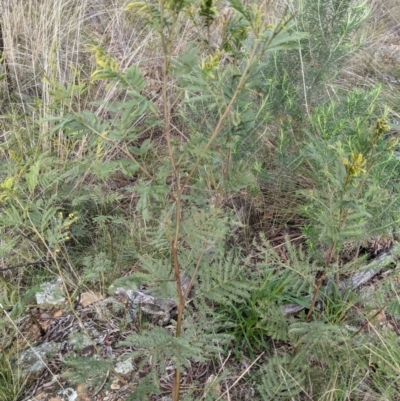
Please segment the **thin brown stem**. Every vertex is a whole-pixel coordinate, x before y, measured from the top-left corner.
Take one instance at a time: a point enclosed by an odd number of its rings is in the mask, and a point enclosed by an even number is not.
[[[163,53],[163,82],[162,89],[163,107],[164,129],[164,134],[167,144],[168,155],[173,172],[174,181],[176,186],[175,205],[175,226],[173,238],[171,243],[172,261],[174,276],[177,288],[178,297],[176,335],[177,339],[181,336],[183,312],[185,304],[185,301],[183,293],[178,255],[180,230],[181,208],[181,194],[180,179],[173,152],[171,136],[170,116],[169,87],[169,75],[170,63],[172,55],[172,46],[174,42],[175,32],[175,27],[178,16],[178,12],[174,12],[172,25],[166,37],[164,33],[164,27],[162,23],[161,24],[160,34]],[[173,389],[173,401],[179,401],[180,387],[180,369],[176,366]],[[161,1],[160,8],[161,22],[164,20],[164,1]]]
[[[199,257],[194,271],[191,277],[189,284],[188,284],[184,294],[184,301],[186,302],[187,299],[194,282],[194,280],[196,276],[205,252],[206,250],[206,248],[204,248],[201,253]]]
[[[306,317],[306,321],[309,321],[313,313],[317,299],[319,295],[320,289],[326,275],[326,269],[321,276],[317,281],[315,287],[314,295],[308,312]]]
[[[313,298],[308,312],[306,318],[307,322],[310,319],[313,313],[317,299],[319,295],[321,287],[325,278],[327,274],[328,269],[333,257],[335,249],[337,245],[337,241],[334,241],[331,246],[326,262],[325,269],[324,271],[318,280],[315,286],[315,290]]]
[[[178,309],[176,335],[176,337],[180,337],[181,333],[182,316],[185,303],[184,295],[182,290],[182,286],[180,270],[178,256],[178,245],[180,225],[180,221],[181,203],[180,195],[178,192],[176,203],[176,221],[174,237],[172,245],[173,264],[175,280],[177,284],[178,300],[179,298]]]
[[[359,330],[352,335],[352,337],[354,337],[361,333],[369,323],[383,311],[387,306],[388,305],[384,305],[383,307],[379,309],[376,313],[361,326]]]
[[[178,12],[174,12],[171,26],[168,29],[167,34],[164,34],[164,28],[163,23],[165,10],[164,9],[164,0],[160,0],[160,7],[161,25],[160,34],[164,59],[163,70],[163,87],[162,92],[163,100],[164,134],[166,139],[169,158],[173,172],[174,180],[176,186],[175,203],[175,228],[171,246],[174,274],[177,287],[178,297],[177,314],[176,337],[181,337],[183,312],[185,305],[185,299],[193,282],[194,276],[192,276],[189,287],[183,295],[178,255],[181,214],[181,195],[198,167],[203,157],[199,156],[194,165],[182,184],[180,182],[179,171],[173,153],[170,125],[170,108],[168,92],[169,76],[169,70],[175,34],[175,28],[178,16]],[[218,122],[203,150],[205,152],[209,149],[211,145],[220,132],[225,122],[238,95],[244,86],[254,62],[255,58],[259,55],[259,38],[256,38],[254,46],[250,55],[249,60],[242,74],[233,96],[220,117]],[[173,392],[173,401],[179,401],[180,387],[180,370],[177,366],[175,373]],[[266,50],[271,42],[284,26],[283,25],[275,31],[262,51],[262,53]]]

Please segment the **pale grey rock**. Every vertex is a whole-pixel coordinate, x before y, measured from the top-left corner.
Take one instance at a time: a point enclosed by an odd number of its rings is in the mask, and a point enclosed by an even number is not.
[[[18,360],[18,364],[21,370],[23,376],[29,376],[30,378],[34,378],[38,377],[43,373],[46,368],[49,356],[58,352],[62,349],[63,345],[62,343],[56,343],[53,342],[49,343],[44,343],[38,346],[34,347],[30,347],[23,351]]]
[[[65,388],[65,389],[58,391],[56,395],[63,401],[75,401],[78,399],[78,395],[76,391],[74,389],[70,388]]]
[[[135,291],[121,287],[115,289],[111,287],[109,288],[113,291],[116,299],[125,305],[130,312],[127,316],[127,321],[130,322],[131,316],[136,317],[139,312],[145,315],[155,324],[165,326],[177,315],[177,303],[175,299],[171,298],[164,298],[155,296],[149,288],[140,288]],[[188,289],[190,281],[189,277],[182,273],[181,280],[182,289],[184,293]]]
[[[135,367],[133,360],[133,358],[128,358],[130,359],[125,359],[127,360],[117,362],[114,368],[116,372],[122,375],[128,375],[134,371]]]
[[[60,277],[57,278],[49,282],[41,284],[40,291],[36,293],[36,300],[38,305],[45,304],[55,305],[65,302],[65,298],[63,294],[62,281]]]

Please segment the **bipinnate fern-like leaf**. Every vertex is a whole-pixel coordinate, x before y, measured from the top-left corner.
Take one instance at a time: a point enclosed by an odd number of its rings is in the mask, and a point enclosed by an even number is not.
[[[65,365],[69,368],[65,375],[65,376],[70,382],[79,384],[86,381],[90,381],[92,385],[96,388],[104,382],[104,378],[111,366],[111,362],[104,359],[99,359],[94,357],[90,358],[85,357],[67,356],[64,361]]]
[[[285,246],[287,256],[285,261],[271,244],[267,241],[263,235],[260,235],[260,244],[256,245],[257,249],[260,254],[260,261],[257,269],[261,274],[260,281],[264,281],[263,290],[269,293],[268,299],[284,303],[297,303],[301,305],[305,303],[305,297],[312,292],[315,274],[320,268],[317,260],[313,260],[311,254],[306,252],[300,247],[295,247],[286,237]]]
[[[226,256],[222,255],[217,255],[216,258],[210,266],[199,271],[198,276],[199,287],[197,296],[200,296],[212,301],[225,304],[231,302],[240,302],[247,298],[251,289],[249,286],[249,282],[243,279],[243,268],[239,263],[238,259],[233,252],[229,252]]]
[[[173,333],[165,328],[157,326],[154,327],[142,334],[135,333],[127,337],[124,341],[120,342],[120,345],[131,346],[137,350],[130,354],[133,358],[140,357],[145,357],[150,358],[153,366],[159,366],[161,371],[165,371],[167,361],[172,361],[175,365],[180,367],[189,366],[189,360],[195,360],[199,361],[204,360],[202,344],[191,337],[191,332],[184,332],[181,337],[175,337]]]
[[[229,231],[228,217],[222,210],[214,208],[204,209],[196,208],[192,207],[185,215],[181,223],[182,243],[194,250],[198,250],[200,246],[203,249],[204,244],[209,245],[218,242],[223,241],[226,237]]]
[[[351,348],[349,333],[346,329],[338,325],[326,323],[319,321],[315,321],[313,322],[301,322],[293,323],[289,330],[289,337],[294,345],[302,352],[306,353],[311,358],[316,358],[320,361],[327,361],[327,363],[332,356],[337,356],[340,351],[344,355],[348,354],[348,348]]]
[[[278,306],[275,302],[261,301],[260,304],[259,314],[261,317],[259,325],[264,327],[266,332],[268,336],[275,340],[279,340],[286,341],[288,337],[288,323],[286,315],[284,313],[283,309]]]
[[[126,400],[127,401],[147,401],[151,395],[158,395],[160,392],[159,384],[154,370],[147,375],[141,379],[135,391],[130,394]]]
[[[141,379],[135,391],[132,392],[125,401],[147,401],[151,395],[156,395],[160,393],[159,385],[158,380],[155,374],[154,370],[148,374]]]
[[[297,359],[293,359],[289,354],[283,354],[283,355],[271,357],[262,370],[261,384],[257,387],[263,401],[288,401],[296,398],[302,391],[305,378],[305,367],[301,364],[297,364]]]
[[[387,309],[387,313],[391,316],[392,316],[398,319],[400,318],[400,300],[398,296],[395,296],[390,302]]]
[[[155,368],[140,383],[135,393],[136,398],[128,398],[134,400],[149,399],[144,396],[151,394],[157,394],[159,391],[159,377],[165,375],[167,366],[172,365],[181,369],[190,367],[192,361],[202,362],[207,361],[210,355],[215,355],[222,352],[221,345],[230,341],[231,337],[225,334],[216,334],[207,332],[207,326],[213,323],[209,321],[200,326],[188,315],[184,322],[182,332],[180,337],[176,337],[173,329],[156,326],[152,326],[146,331],[142,333],[134,333],[128,336],[125,340],[120,342],[118,346],[126,346],[131,347],[134,351],[126,357],[141,361],[138,368],[144,370],[145,365],[149,363]]]

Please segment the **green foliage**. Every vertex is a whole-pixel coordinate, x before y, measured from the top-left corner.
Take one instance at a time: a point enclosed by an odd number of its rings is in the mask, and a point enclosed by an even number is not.
[[[12,362],[6,354],[2,350],[0,353],[0,401],[15,401],[19,400],[22,393],[24,389],[24,384],[23,379],[19,376],[19,372],[15,371],[12,365]]]
[[[400,319],[400,300],[397,294],[390,302],[388,306],[387,313],[392,316],[393,316],[398,319],[399,317]]]
[[[303,294],[309,294],[311,288],[313,284],[313,279],[319,268],[317,260],[313,259],[311,254],[303,249],[294,247],[287,238],[285,244],[288,255],[288,259],[284,262],[276,250],[261,236],[261,244],[258,249],[264,259],[258,264],[260,274],[262,275],[263,291],[272,294],[271,300],[287,303],[293,302],[305,307],[307,302]]]
[[[331,281],[327,287],[323,292],[324,298],[323,315],[323,319],[327,322],[334,324],[340,323],[346,319],[351,309],[359,302],[359,298],[355,295],[351,289],[347,289],[340,291],[336,283]]]
[[[303,105],[309,106],[318,104],[324,97],[325,83],[332,80],[341,70],[349,56],[361,47],[361,39],[358,44],[355,38],[360,29],[366,24],[369,13],[368,3],[362,1],[342,0],[301,0],[294,5],[298,14],[296,21],[297,30],[308,32],[309,36],[301,41],[301,51],[276,54],[273,60],[267,64],[265,75],[270,81],[270,91],[275,111],[280,114],[283,110],[287,110],[290,116],[296,118],[297,124],[304,110]]]
[[[124,102],[117,102],[113,104],[103,104],[115,118],[112,120],[101,121],[97,115],[88,111],[83,111],[79,113],[70,114],[63,117],[60,123],[55,125],[52,131],[64,130],[67,137],[69,137],[75,140],[85,138],[88,146],[87,151],[92,150],[98,157],[102,156],[108,147],[121,141],[136,141],[139,137],[138,133],[146,128],[142,125],[137,125],[137,120],[143,117],[147,111],[154,111],[154,108],[149,101],[139,93],[142,82],[142,78],[136,67],[132,73],[132,68],[123,73],[114,73],[109,76],[102,69],[96,77],[96,79],[105,79],[111,77],[117,79],[123,89],[127,85],[126,96],[129,98]],[[99,171],[103,178],[119,165],[122,170],[126,171],[128,166],[123,164],[111,163],[112,169],[108,163],[105,163]],[[134,147],[132,153],[137,152],[141,156],[151,149],[142,147],[138,149]],[[139,167],[134,163],[130,163],[128,174],[132,174],[136,172]],[[151,117],[144,120],[153,125]],[[60,120],[60,118],[53,117],[53,121]]]
[[[83,260],[83,264],[85,269],[82,278],[83,283],[95,283],[99,281],[103,281],[105,276],[108,276],[110,272],[114,269],[110,260],[109,260],[104,252],[100,252],[94,256],[86,256]]]
[[[186,326],[183,336],[178,338],[173,335],[170,331],[162,327],[156,326],[144,334],[133,334],[127,337],[124,341],[120,342],[120,345],[128,345],[133,347],[138,350],[128,355],[135,357],[143,357],[150,358],[152,362],[157,362],[156,367],[157,365],[161,372],[165,371],[167,361],[172,361],[174,365],[182,367],[189,366],[190,360],[197,361],[204,361],[208,354],[207,350],[220,351],[218,347],[214,347],[214,343],[218,340],[210,335],[203,334],[199,335],[198,331]]]
[[[255,357],[255,352],[263,350],[268,350],[269,346],[268,341],[268,337],[278,340],[286,340],[288,326],[286,318],[283,312],[275,302],[268,302],[268,299],[263,299],[261,294],[255,289],[248,299],[242,304],[222,304],[216,309],[218,322],[220,328],[223,332],[231,334],[234,338],[234,348],[236,356],[240,360],[245,349],[253,360]],[[247,283],[249,287],[252,283]]]
[[[370,11],[366,2],[354,2],[351,0],[303,0],[299,2],[299,29],[307,31],[310,35],[307,44],[302,47],[302,53],[303,61],[307,67],[305,70],[306,76],[306,84],[312,91],[318,84],[340,71],[340,67],[344,64],[348,56],[357,49],[357,45],[354,40],[354,33],[362,27],[365,23],[369,15]]]
[[[397,390],[398,357],[394,338],[381,343],[360,334],[352,338],[344,325],[358,299],[332,282],[322,290],[322,308],[311,323],[303,320],[304,315],[287,317],[283,308],[291,303],[309,309],[317,275],[336,273],[339,279],[340,252],[344,244],[398,228],[397,145],[386,123],[387,111],[379,106],[379,90],[335,90],[335,101],[325,101],[325,85],[337,74],[347,55],[359,48],[354,35],[366,19],[367,5],[349,0],[304,0],[297,3],[297,16],[285,14],[280,21],[267,22],[264,8],[254,3],[232,0],[220,19],[219,2],[172,0],[132,2],[126,6],[127,15],[151,40],[140,44],[144,54],[162,50],[153,60],[161,60],[160,91],[154,94],[149,85],[153,78],[153,63],[133,65],[125,59],[117,61],[106,48],[106,42],[88,47],[96,63],[95,71],[83,71],[91,80],[81,80],[78,66],[70,83],[62,84],[55,77],[45,78],[49,99],[43,99],[29,109],[32,116],[46,106],[50,112],[40,122],[26,113],[2,117],[13,137],[0,143],[0,229],[2,233],[0,255],[7,263],[51,258],[45,273],[61,275],[76,287],[98,287],[111,293],[120,286],[135,291],[143,285],[158,299],[176,302],[178,314],[166,327],[147,325],[129,327],[130,333],[119,345],[130,347],[138,368],[131,380],[132,400],[146,400],[161,393],[160,379],[172,365],[177,374],[195,364],[215,362],[233,344],[237,357],[249,356],[253,361],[262,350],[267,360],[253,367],[258,396],[265,400],[320,399],[343,399],[345,389],[356,400],[359,382],[364,384],[369,357],[379,366],[370,390],[395,398],[395,390],[384,390],[386,384]],[[101,386],[112,361],[67,357],[68,380]],[[24,310],[24,300],[34,291],[23,288],[33,283],[26,268],[12,286],[2,279],[0,302],[14,316]],[[308,243],[292,245],[287,237],[279,252],[266,240],[301,227]],[[259,218],[266,235],[250,234],[258,241],[242,240],[247,222]],[[104,101],[90,104],[73,100],[95,91],[108,91]],[[223,381],[222,374],[203,389],[202,399],[211,400],[221,396],[212,385]],[[291,221],[282,222],[281,194],[289,198]],[[388,312],[399,316],[398,300],[392,297]],[[184,396],[188,399],[197,399],[201,381]],[[254,198],[255,189],[259,185],[266,194],[261,202]],[[122,189],[111,186],[121,177],[129,183]],[[14,379],[6,366],[3,375],[11,383]],[[186,34],[193,28],[196,38]],[[20,284],[26,293],[17,293]]]
[[[139,371],[149,364],[152,366],[151,373],[145,377],[144,382],[140,382],[135,394],[142,394],[143,398],[147,394],[158,394],[158,377],[166,372],[166,367],[168,363],[172,363],[175,367],[189,367],[191,362],[197,361],[203,362],[222,351],[220,344],[225,343],[228,336],[224,335],[212,334],[207,333],[208,326],[200,327],[189,318],[185,320],[182,336],[176,337],[169,329],[155,326],[151,327],[150,330],[142,334],[134,334],[130,335],[123,341],[119,343],[120,347],[124,345],[132,347],[135,351],[129,354],[130,357],[138,358],[142,361],[139,366]]]
[[[288,400],[293,399],[293,397],[299,396],[302,391],[306,377],[305,374],[306,369],[304,365],[300,364],[299,361],[287,354],[280,355],[271,357],[268,362],[263,368],[261,381],[263,382],[258,387],[262,400],[268,401],[277,400]]]
[[[144,376],[141,380],[136,389],[128,396],[127,401],[147,401],[152,393],[157,395],[161,392],[158,386],[158,381],[154,371],[149,374]]]
[[[203,0],[201,4],[200,5],[200,10],[199,15],[204,18],[204,22],[208,29],[213,21],[214,21],[217,12],[213,4],[214,0]]]
[[[388,333],[387,335],[375,338],[370,342],[365,344],[365,347],[368,352],[367,355],[370,359],[368,361],[370,367],[373,373],[371,376],[371,390],[377,394],[381,395],[387,399],[396,399],[400,390],[400,385],[398,379],[400,369],[399,358],[400,357],[398,345],[398,339],[396,333]]]
[[[263,84],[259,64],[260,57],[267,52],[285,50],[306,35],[293,32],[293,18],[286,18],[274,27],[264,25],[260,8],[243,6],[235,0],[231,5],[236,11],[233,18],[241,23],[247,35],[239,36],[233,31],[228,35],[236,41],[237,55],[243,62],[230,66],[222,50],[201,62],[195,52],[188,51],[175,63],[172,71],[185,94],[184,102],[176,98],[183,126],[190,134],[187,141],[179,143],[166,132],[169,158],[153,159],[150,164],[148,155],[156,147],[151,139],[141,140],[139,132],[155,126],[153,117],[154,107],[141,93],[144,87],[144,81],[137,67],[132,67],[123,73],[119,71],[117,63],[99,48],[94,48],[98,68],[91,76],[97,80],[112,80],[125,98],[120,102],[110,102],[103,105],[109,114],[105,121],[88,111],[67,114],[59,118],[52,132],[61,130],[74,141],[86,140],[87,151],[95,153],[95,162],[91,170],[98,179],[107,179],[114,171],[121,170],[128,176],[141,175],[133,186],[139,198],[135,208],[146,225],[146,246],[140,248],[141,273],[133,273],[128,279],[135,286],[146,278],[154,295],[180,301],[176,293],[176,269],[171,271],[171,260],[175,256],[184,273],[190,277],[195,291],[193,301],[196,307],[208,312],[210,302],[241,303],[249,297],[249,288],[243,280],[243,267],[237,250],[228,251],[225,245],[230,237],[230,229],[235,223],[227,212],[220,208],[217,201],[205,201],[210,193],[217,198],[246,187],[255,180],[247,165],[238,159],[232,160],[232,155],[249,130],[254,129],[253,118],[256,108],[252,107],[253,89]],[[190,360],[203,361],[209,355],[219,352],[218,342],[227,340],[225,335],[210,334],[208,325],[201,329],[195,325],[189,326],[190,317],[185,314],[183,323],[178,319],[176,331],[181,333],[176,336],[167,329],[156,327],[145,333],[132,335],[121,343],[136,348],[132,356],[147,361],[150,357],[156,373],[149,375],[139,391],[142,395],[157,389],[157,378],[165,369],[165,362],[171,360],[178,369],[187,366]],[[139,11],[158,30],[168,69],[171,46],[175,39],[178,14],[188,5],[184,1],[160,3],[159,7],[149,3],[131,3],[126,9]],[[83,260],[87,272],[82,279],[91,282],[99,272],[92,268],[97,266],[105,272],[111,264],[92,257]],[[190,118],[198,103],[206,100],[208,105],[201,110],[204,116],[211,114],[207,131],[202,130],[200,123],[203,116],[197,115],[195,121]],[[129,165],[119,161],[104,162],[104,156],[115,146],[129,158]],[[207,24],[211,23],[213,11],[211,3],[204,3],[202,9]],[[180,191],[179,176],[190,181],[190,191]],[[165,184],[166,180],[172,180],[172,188]],[[163,121],[163,126],[168,127],[170,121]]]
[[[348,331],[338,325],[329,324],[319,321],[314,322],[306,323],[301,322],[293,323],[290,328],[289,333],[292,343],[296,345],[296,349],[301,348],[302,352],[306,352],[309,357],[315,357],[317,360],[322,361],[329,362],[332,357],[338,353],[343,353],[343,355],[347,352],[346,347],[340,346],[348,344],[349,335]]]
[[[288,337],[289,322],[284,313],[283,306],[289,303],[294,303],[304,306],[308,306],[308,296],[313,278],[314,264],[302,250],[295,250],[288,240],[286,244],[290,257],[287,262],[282,262],[279,255],[263,237],[262,242],[258,247],[260,261],[257,265],[254,273],[242,278],[244,286],[251,292],[238,303],[228,297],[221,297],[216,300],[220,303],[216,310],[221,330],[234,336],[235,350],[237,357],[241,356],[239,350],[247,350],[253,359],[256,351],[269,349],[268,339],[286,341]]]
[[[1,309],[9,311],[8,312],[11,317],[18,316],[18,313],[22,308],[21,302],[18,296],[18,292],[16,288],[12,285],[7,283],[2,277],[0,280],[0,305]]]
[[[111,362],[104,359],[100,359],[97,357],[86,358],[86,357],[68,356],[64,361],[65,366],[69,368],[64,374],[64,377],[74,383],[79,384],[86,382],[90,380],[91,384],[95,387],[100,386],[104,382],[104,378],[111,366]],[[87,367],[90,366],[90,369]]]
[[[203,297],[208,300],[216,302],[239,302],[247,298],[249,290],[248,285],[242,280],[243,268],[239,264],[239,260],[232,255],[232,253],[225,257],[221,255],[217,259],[214,255],[213,264],[209,268],[205,267],[200,270],[198,274],[199,286],[198,285],[199,296]]]
[[[10,234],[18,230],[21,234],[18,240],[21,246],[20,251],[26,246],[31,248],[39,246],[41,252],[45,253],[50,250],[54,252],[70,239],[69,232],[72,225],[78,218],[71,213],[67,217],[63,217],[59,207],[56,204],[56,196],[51,194],[51,190],[47,187],[46,193],[49,197],[44,197],[44,190],[40,197],[35,194],[46,185],[44,180],[38,180],[39,174],[39,164],[35,164],[33,169],[22,175],[21,181],[15,184],[12,192],[7,199],[4,199],[3,205],[4,209],[0,219],[0,227]],[[42,168],[40,173],[44,174],[48,167]],[[14,243],[16,242],[16,238],[11,235]],[[25,240],[28,238],[31,239],[31,243]],[[26,187],[23,182],[25,179]]]
[[[364,93],[356,90],[348,95],[338,107],[334,102],[317,108],[311,119],[312,129],[307,135],[307,143],[302,152],[317,185],[311,190],[300,191],[307,201],[302,210],[312,225],[312,231],[309,226],[310,244],[314,247],[318,244],[335,244],[335,253],[345,241],[363,238],[367,228],[374,226],[373,231],[375,235],[386,232],[398,222],[396,203],[389,201],[390,193],[396,185],[393,174],[394,167],[397,163],[394,157],[393,150],[394,143],[388,143],[384,134],[390,126],[380,126],[382,120],[378,120],[373,127],[375,100],[378,92]],[[381,225],[375,224],[378,215]]]

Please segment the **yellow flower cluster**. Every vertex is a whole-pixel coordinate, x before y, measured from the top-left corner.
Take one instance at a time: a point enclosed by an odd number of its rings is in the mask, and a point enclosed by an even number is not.
[[[366,164],[366,161],[361,153],[351,153],[350,156],[350,161],[346,159],[341,159],[341,163],[345,166],[348,177],[356,177],[360,175],[361,173],[365,173],[366,171],[364,168]]]
[[[70,228],[72,224],[79,220],[79,218],[72,213],[71,212],[62,224],[61,229],[62,234],[63,232],[62,241],[68,241],[70,238],[69,234]],[[59,211],[59,215],[61,222],[63,218],[63,213]],[[60,249],[56,249],[55,251],[58,255],[61,251]]]
[[[212,71],[219,69],[219,65],[221,57],[221,52],[219,51],[214,55],[209,55],[206,60],[202,61],[201,69],[206,76],[210,78],[214,78],[215,77]]]
[[[374,146],[380,137],[388,131],[390,130],[390,125],[388,125],[386,119],[384,118],[380,118],[382,119],[378,119],[375,127],[374,132],[372,139],[372,145]]]
[[[387,124],[386,119],[382,118],[380,119],[378,119],[376,125],[374,132],[375,137],[376,136],[379,136],[390,130],[390,126],[391,125]]]

